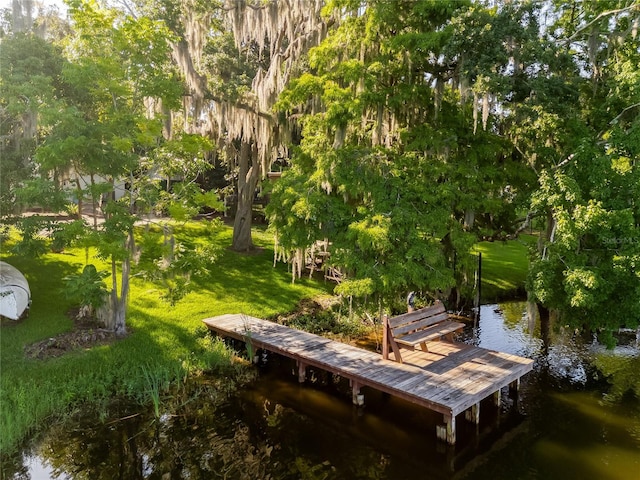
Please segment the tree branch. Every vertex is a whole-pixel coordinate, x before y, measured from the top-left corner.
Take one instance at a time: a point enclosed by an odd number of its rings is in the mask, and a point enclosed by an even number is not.
[[[552,168],[553,170],[557,170],[563,167],[567,164],[574,158],[574,154],[570,154],[567,158]]]
[[[121,5],[125,10],[129,12],[129,13],[133,18],[137,20],[138,19],[138,15],[133,9],[130,4],[127,0],[119,0],[117,3]]]
[[[248,103],[241,102],[237,101],[226,100],[220,97],[213,94],[207,90],[205,94],[204,99],[216,102],[221,104],[226,103],[232,107],[251,112],[258,116],[268,120],[275,120],[275,116],[264,111],[260,110],[253,106]]]
[[[609,122],[609,125],[613,125],[617,123],[624,113],[631,109],[638,107],[640,107],[640,102],[635,104],[634,104],[627,107],[621,111],[619,115],[618,115],[613,119]]]
[[[530,224],[532,219],[540,217],[544,215],[544,213],[536,212],[527,212],[527,214],[525,218],[518,219],[514,222],[522,222],[520,226],[516,229],[514,234],[516,235],[516,236],[527,228]]]
[[[600,13],[599,15],[590,22],[584,26],[580,28],[572,35],[564,41],[565,45],[569,43],[577,37],[581,33],[589,28],[601,19],[607,16],[613,15],[634,9],[640,9],[640,4],[634,3],[626,7],[615,10],[612,10]]]

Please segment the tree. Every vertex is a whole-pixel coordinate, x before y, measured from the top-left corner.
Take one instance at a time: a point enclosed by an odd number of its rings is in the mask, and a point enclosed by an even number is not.
[[[89,238],[96,246],[100,255],[111,262],[111,285],[110,296],[111,326],[118,335],[126,333],[125,321],[132,257],[135,251],[134,228],[140,204],[135,203],[141,192],[147,192],[157,172],[165,176],[175,174],[179,157],[188,167],[182,173],[193,172],[199,164],[195,159],[201,158],[211,145],[206,139],[177,135],[166,142],[162,136],[163,118],[153,107],[161,102],[167,108],[178,108],[182,87],[170,67],[169,32],[161,22],[145,17],[133,18],[113,9],[101,8],[95,1],[70,1],[70,12],[74,22],[74,35],[69,41],[66,51],[69,61],[63,71],[66,104],[45,140],[37,149],[36,156],[41,177],[32,182],[48,183],[54,192],[74,196],[82,211],[82,199],[90,198],[94,222]],[[97,212],[105,216],[102,223],[97,222]],[[183,192],[196,193],[193,188],[182,188]],[[27,181],[23,193],[32,192]],[[167,159],[172,163],[173,172],[168,170]],[[188,183],[192,179],[181,178]]]
[[[560,310],[575,323],[586,323],[609,331],[619,325],[636,326],[639,305],[635,294],[623,300],[624,292],[637,292],[637,136],[637,44],[638,4],[633,2],[603,2],[597,5],[523,2],[496,5],[418,2],[361,2],[337,1],[329,5],[340,16],[340,24],[320,46],[309,53],[309,69],[281,96],[280,109],[301,120],[303,138],[290,170],[274,188],[271,216],[281,246],[295,262],[303,261],[302,251],[325,237],[333,242],[332,261],[352,279],[374,278],[375,292],[399,293],[403,288],[435,289],[437,275],[426,279],[406,261],[434,267],[444,281],[436,288],[463,284],[460,265],[473,238],[498,238],[519,233],[535,216],[547,219],[547,237],[532,265],[529,292],[543,306]],[[595,312],[616,311],[616,320],[602,321]],[[433,241],[431,258],[424,250],[428,238]]]
[[[529,282],[530,295],[542,308],[558,310],[565,322],[573,326],[602,331],[601,340],[610,345],[614,343],[611,333],[622,326],[635,328],[640,322],[640,215],[638,204],[640,196],[639,144],[640,108],[638,65],[640,59],[637,27],[640,20],[640,5],[632,2],[602,2],[597,4],[559,5],[553,30],[558,47],[572,52],[573,84],[577,86],[570,106],[558,101],[558,97],[548,99],[543,108],[552,116],[558,102],[568,111],[573,111],[570,122],[554,122],[554,137],[571,138],[571,142],[564,142],[555,155],[556,161],[539,172],[540,187],[533,200],[533,208],[548,213],[548,234],[532,265]]]
[[[63,87],[62,78],[62,71],[65,61],[59,48],[30,31],[9,32],[0,39],[0,150],[2,157],[0,181],[0,218],[6,218],[9,214],[18,213],[19,205],[15,193],[21,181],[31,175],[34,166],[33,157],[35,149],[42,141],[55,117]]]
[[[253,203],[257,187],[277,157],[285,155],[291,134],[288,121],[275,115],[271,109],[305,52],[322,38],[325,28],[319,14],[321,3],[303,0],[292,2],[271,1],[265,2],[236,2],[232,0],[214,4],[195,2],[190,3],[166,2],[166,17],[179,39],[174,43],[174,58],[186,79],[191,92],[187,99],[193,111],[189,131],[212,136],[217,139],[236,180],[237,207],[231,248],[241,251],[252,249],[251,231]],[[224,34],[224,30],[232,32],[232,36]]]
[[[279,108],[302,123],[302,142],[292,159],[292,166],[273,187],[270,218],[277,231],[279,245],[294,262],[303,261],[304,251],[320,240],[327,239],[332,243],[331,264],[340,268],[349,280],[371,279],[376,295],[402,299],[408,290],[419,290],[440,296],[454,287],[454,301],[469,284],[470,249],[477,237],[514,233],[519,187],[528,181],[510,147],[499,134],[498,114],[490,114],[484,69],[507,76],[500,62],[506,57],[503,40],[482,67],[465,61],[462,27],[481,20],[508,26],[517,32],[524,14],[493,18],[489,10],[459,2],[359,2],[337,1],[328,5],[341,21],[321,45],[309,52],[309,67],[281,96]],[[471,95],[488,100],[471,102]],[[482,116],[482,128],[477,127],[479,112]]]

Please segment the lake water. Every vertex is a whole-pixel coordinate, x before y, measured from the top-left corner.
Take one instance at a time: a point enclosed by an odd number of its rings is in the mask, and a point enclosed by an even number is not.
[[[640,392],[640,355],[634,334],[620,339],[621,346],[611,352],[586,339],[557,327],[541,331],[540,323],[529,317],[524,302],[482,306],[479,320],[465,328],[465,341],[479,346],[535,358],[535,369],[523,378],[517,400],[504,395],[500,408],[483,402],[479,427],[458,418],[457,444],[449,447],[436,440],[435,429],[442,416],[397,399],[365,389],[366,405],[362,408],[352,407],[350,390],[343,380],[321,372],[310,372],[306,385],[299,385],[290,360],[271,357],[255,382],[227,398],[220,398],[208,379],[200,379],[164,401],[159,419],[148,409],[142,410],[123,407],[119,415],[108,421],[86,418],[75,425],[55,426],[37,443],[2,468],[7,479],[204,479],[217,478],[240,479],[521,479],[640,480],[640,401],[631,391]]]

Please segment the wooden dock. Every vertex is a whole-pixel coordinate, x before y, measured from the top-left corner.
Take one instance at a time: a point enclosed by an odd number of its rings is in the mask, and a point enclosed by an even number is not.
[[[403,353],[403,364],[390,360],[384,360],[380,354],[275,323],[240,314],[228,314],[203,320],[209,329],[224,337],[230,337],[250,343],[254,350],[263,349],[294,359],[298,366],[298,378],[301,383],[305,381],[307,367],[315,367],[340,376],[349,380],[354,404],[362,405],[365,399],[359,390],[363,387],[370,387],[443,414],[444,424],[437,427],[438,437],[453,445],[456,440],[456,416],[464,412],[467,420],[479,423],[480,401],[491,396],[499,406],[502,387],[510,386],[516,391],[521,377],[533,368],[533,360],[505,353],[485,349],[462,343],[440,342],[429,343],[429,352],[417,350]]]

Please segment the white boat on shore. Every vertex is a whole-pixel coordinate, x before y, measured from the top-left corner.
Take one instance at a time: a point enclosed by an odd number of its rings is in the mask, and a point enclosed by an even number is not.
[[[0,316],[14,320],[18,320],[27,312],[31,302],[31,295],[28,282],[22,273],[17,269],[8,263],[0,261]]]

